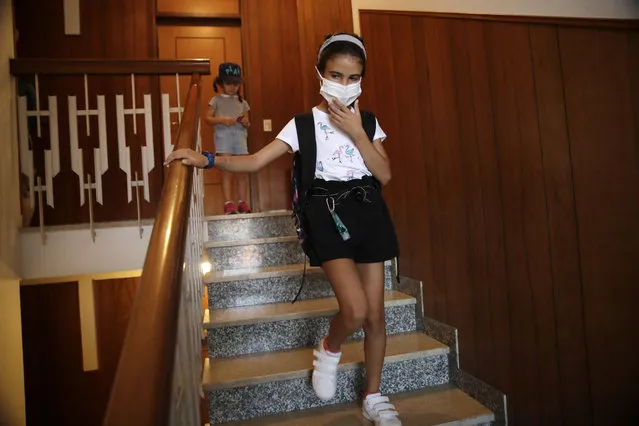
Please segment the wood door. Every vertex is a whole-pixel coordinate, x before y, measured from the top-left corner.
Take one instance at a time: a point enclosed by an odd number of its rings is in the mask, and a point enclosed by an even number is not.
[[[209,58],[211,62],[211,75],[202,77],[201,117],[207,112],[209,100],[215,95],[212,84],[217,74],[219,64],[223,62],[235,62],[242,66],[241,41],[241,27],[166,26],[159,26],[158,30],[159,46],[159,59],[184,59]],[[222,214],[224,201],[221,184],[221,173],[217,170],[209,170],[204,175],[205,194],[204,201],[204,215],[210,215]],[[203,150],[215,152],[213,140],[213,128],[202,121],[201,130]],[[162,93],[168,93],[171,100],[171,106],[174,107],[176,102],[176,82],[174,77],[162,77],[161,82]],[[190,76],[181,76],[180,81],[180,105],[184,105],[188,88]],[[178,128],[178,117],[173,113],[172,118],[172,131],[174,136]]]

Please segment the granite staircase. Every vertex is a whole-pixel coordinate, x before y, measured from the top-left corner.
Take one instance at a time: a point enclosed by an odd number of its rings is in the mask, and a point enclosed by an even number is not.
[[[310,382],[313,349],[326,333],[330,319],[339,309],[326,277],[319,268],[307,268],[306,283],[296,304],[291,303],[299,288],[304,268],[304,256],[296,239],[292,220],[288,211],[208,218],[209,242],[205,244],[213,270],[205,278],[209,305],[204,322],[209,356],[205,363],[203,389],[208,399],[210,424],[253,425],[347,425],[371,424],[362,419],[357,403],[364,384],[362,331],[357,332],[344,347],[338,375],[337,396],[327,404],[314,395]],[[388,338],[386,362],[383,370],[382,393],[391,394],[405,425],[479,425],[503,423],[503,398],[486,385],[459,370],[455,329],[423,317],[422,288],[418,281],[404,278],[397,282],[392,262],[386,262],[385,305]]]

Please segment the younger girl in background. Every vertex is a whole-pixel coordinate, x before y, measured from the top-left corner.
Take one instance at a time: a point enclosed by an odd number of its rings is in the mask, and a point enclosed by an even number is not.
[[[247,130],[250,125],[248,114],[250,108],[248,104],[241,96],[239,91],[242,79],[240,66],[234,63],[222,63],[219,67],[219,72],[213,84],[216,93],[221,89],[222,93],[212,98],[209,103],[209,109],[205,119],[206,123],[215,127],[214,142],[217,156],[236,156],[248,154],[247,137]],[[224,214],[248,213],[252,212],[247,202],[248,198],[248,174],[236,175],[237,195],[237,208],[232,197],[231,192],[234,175],[227,171],[222,171],[222,188],[225,201]]]

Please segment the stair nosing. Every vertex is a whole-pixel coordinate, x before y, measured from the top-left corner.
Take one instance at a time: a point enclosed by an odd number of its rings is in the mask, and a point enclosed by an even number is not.
[[[210,364],[221,360],[207,358],[205,362],[203,384],[203,391],[210,391],[224,389],[229,389],[273,382],[278,382],[297,379],[301,378],[310,377],[313,368],[309,358],[308,368],[299,369],[290,371],[251,377],[215,383],[205,383],[206,377],[206,371],[211,369]],[[437,343],[437,347],[392,355],[387,355],[384,360],[384,364],[389,364],[418,359],[433,357],[450,353],[450,348],[444,344],[428,336],[422,332],[416,331],[393,336],[398,337],[409,335],[418,335]],[[279,351],[239,356],[233,359],[240,359],[244,358],[250,361],[250,359],[268,354],[282,352],[291,352],[296,351],[302,353],[309,352],[311,355],[313,348],[300,348],[287,351]],[[338,371],[347,371],[363,367],[364,363],[363,359],[339,364]],[[363,341],[351,342],[345,344],[363,345]]]
[[[285,211],[280,211],[262,212],[245,214],[229,215],[214,215],[206,216],[202,219],[206,222],[213,222],[233,220],[265,218],[272,217],[290,216],[293,213],[289,210],[283,210]]]
[[[285,243],[296,242],[298,241],[298,237],[294,235],[289,236],[285,236],[251,239],[239,240],[223,241],[208,241],[204,243],[204,249],[217,248],[221,248],[242,246],[251,245],[260,245],[276,243]]]
[[[304,264],[291,264],[287,265],[279,265],[268,268],[261,268],[253,269],[249,268],[245,270],[231,269],[222,272],[229,272],[229,275],[216,276],[214,271],[205,275],[203,279],[205,284],[219,284],[237,281],[241,281],[253,279],[264,279],[280,277],[284,277],[302,275],[304,268]],[[322,273],[322,268],[307,266],[306,275]]]
[[[203,328],[208,329],[213,329],[238,326],[247,325],[252,325],[289,320],[321,317],[327,315],[336,314],[340,309],[336,306],[330,308],[313,310],[304,312],[291,312],[238,320],[221,322],[214,322],[210,321],[210,313],[208,322],[206,317],[203,322]],[[401,306],[415,305],[418,301],[413,297],[396,290],[384,291],[385,295],[401,294],[404,297],[384,301],[384,307],[389,308]],[[316,303],[320,300],[336,300],[335,296],[323,298],[297,301],[299,307],[311,303]],[[244,310],[248,311],[264,305],[217,309],[216,311],[233,310]],[[271,305],[287,305],[291,302],[279,302]]]
[[[487,414],[482,414],[475,416],[453,421],[439,424],[436,426],[464,426],[468,425],[468,422],[472,422],[471,425],[479,425],[494,422],[495,420],[495,413],[491,412]],[[480,402],[475,399],[475,401]]]

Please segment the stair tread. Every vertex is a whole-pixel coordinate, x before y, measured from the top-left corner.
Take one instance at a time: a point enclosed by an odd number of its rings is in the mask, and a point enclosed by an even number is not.
[[[459,389],[451,385],[442,385],[434,388],[391,395],[391,401],[397,408],[404,426],[470,426],[494,421],[494,414],[487,408]],[[230,426],[321,426],[325,425],[340,426],[369,426],[373,423],[367,421],[362,417],[359,403],[349,403],[328,406],[319,408],[243,421],[226,423]]]
[[[272,217],[291,216],[293,211],[287,210],[273,210],[275,211],[260,212],[244,214],[230,215],[219,215],[205,216],[204,220],[209,222],[218,221],[236,220],[247,219],[263,218]]]
[[[308,376],[312,368],[313,348],[300,348],[293,350],[242,356],[234,358],[210,359],[205,359],[205,369],[203,377],[203,386],[205,390],[236,387]],[[390,363],[448,353],[450,349],[445,345],[420,332],[402,334],[388,336],[385,362]],[[355,368],[364,361],[364,341],[352,341],[344,344],[342,348],[343,355],[340,364],[341,369]]]
[[[234,247],[250,245],[268,244],[279,243],[285,243],[296,242],[298,241],[298,237],[294,235],[290,236],[284,236],[272,237],[249,239],[240,240],[222,241],[209,241],[203,244],[205,248],[217,248]]]
[[[330,297],[297,301],[294,305],[290,302],[267,304],[244,307],[210,310],[205,314],[204,323],[204,328],[216,328],[235,325],[254,324],[273,321],[304,318],[328,315],[338,312],[338,304],[335,297]],[[384,298],[386,307],[415,304],[417,299],[395,290],[385,291]]]
[[[284,276],[301,275],[304,269],[304,264],[289,264],[287,265],[279,265],[266,267],[262,267],[213,271],[205,275],[204,280],[205,283],[215,283],[253,279],[260,279]],[[321,267],[311,267],[306,265],[307,274],[321,273]]]

